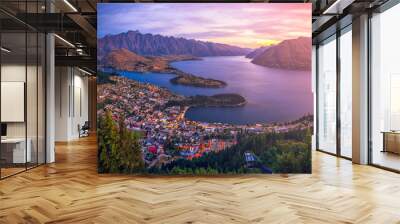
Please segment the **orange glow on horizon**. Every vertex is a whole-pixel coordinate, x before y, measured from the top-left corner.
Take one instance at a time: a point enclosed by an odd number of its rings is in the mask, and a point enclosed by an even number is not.
[[[261,41],[256,44],[258,44],[262,46],[270,46],[279,44],[281,42],[280,40],[266,39],[268,40]]]
[[[213,42],[226,44],[243,47],[248,48],[256,49],[257,48],[266,46],[270,46],[278,44],[282,41],[281,40],[267,39],[250,38],[240,37],[225,37],[223,38],[216,38],[200,39],[203,41],[209,41]]]
[[[231,4],[215,3],[206,4],[200,3],[173,3],[169,4],[100,4],[99,11],[99,37],[103,36],[107,34],[116,34],[132,30],[137,30],[144,34],[148,33],[221,43],[247,48],[256,48],[264,46],[276,45],[284,40],[297,38],[302,36],[311,37],[311,3],[264,3],[260,4],[244,3]]]

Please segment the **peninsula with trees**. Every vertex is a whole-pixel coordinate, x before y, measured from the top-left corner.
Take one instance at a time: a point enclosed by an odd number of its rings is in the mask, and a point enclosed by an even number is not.
[[[207,88],[221,88],[226,86],[225,82],[218,80],[205,78],[184,72],[177,69],[171,66],[170,67],[170,63],[175,61],[194,60],[202,60],[196,56],[185,55],[151,56],[145,57],[137,54],[126,49],[116,49],[118,50],[113,50],[100,60],[100,68],[109,68],[119,70],[145,73],[150,72],[174,74],[177,76],[169,81],[174,84]]]
[[[246,99],[242,96],[238,94],[231,93],[227,93],[225,94],[218,94],[210,96],[199,95],[186,97],[182,99],[178,100],[170,100],[167,105],[168,106],[193,106],[197,107],[201,106],[202,107],[237,107],[244,106],[246,103]]]

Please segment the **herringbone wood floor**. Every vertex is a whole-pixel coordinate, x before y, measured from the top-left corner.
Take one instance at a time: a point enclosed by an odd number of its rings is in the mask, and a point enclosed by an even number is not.
[[[350,161],[336,158],[332,156],[317,152],[313,154],[313,175],[283,175],[212,177],[144,177],[117,175],[98,175],[96,171],[96,142],[94,137],[68,144],[57,144],[57,163],[40,167],[10,178],[0,181],[0,223],[214,223],[366,223],[400,223],[400,175],[368,166],[352,165]]]

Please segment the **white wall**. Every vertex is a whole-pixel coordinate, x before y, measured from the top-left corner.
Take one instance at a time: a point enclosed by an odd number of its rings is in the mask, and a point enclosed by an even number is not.
[[[69,113],[69,106],[68,102],[69,98],[69,90],[68,90],[70,82],[70,77],[67,75],[69,70],[67,67],[56,67],[55,70],[55,141],[68,141],[69,125],[68,121]]]
[[[74,108],[72,108],[72,117],[71,124],[72,128],[71,132],[72,136],[77,137],[79,137],[79,134],[77,126],[80,125],[82,126],[85,122],[86,121],[88,121],[88,79],[86,76],[82,76],[81,77],[82,73],[79,73],[79,75],[75,75],[77,70],[75,70],[74,81],[73,86],[74,84],[74,93],[73,91],[74,96],[72,96],[74,100]]]
[[[88,121],[88,78],[81,72],[78,69],[70,67],[56,67],[55,98],[55,141],[68,141],[79,138],[78,125],[83,125],[85,121]]]

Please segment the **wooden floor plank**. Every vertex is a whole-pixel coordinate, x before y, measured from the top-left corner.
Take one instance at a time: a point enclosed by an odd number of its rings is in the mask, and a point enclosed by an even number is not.
[[[348,161],[318,152],[313,152],[313,175],[264,175],[213,177],[146,177],[140,176],[97,174],[96,163],[97,149],[95,136],[66,144],[56,144],[56,163],[43,166],[0,181],[0,223],[400,223],[400,175],[368,166],[355,165]]]

